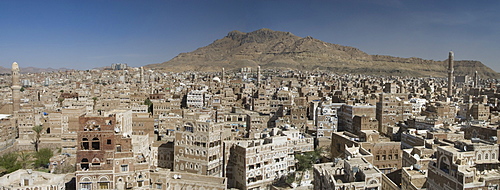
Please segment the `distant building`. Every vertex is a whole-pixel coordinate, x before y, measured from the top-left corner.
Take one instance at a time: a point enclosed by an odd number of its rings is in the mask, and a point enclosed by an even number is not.
[[[127,69],[128,65],[127,67],[127,64],[121,63],[115,63],[111,65],[111,69],[114,70],[123,70]]]

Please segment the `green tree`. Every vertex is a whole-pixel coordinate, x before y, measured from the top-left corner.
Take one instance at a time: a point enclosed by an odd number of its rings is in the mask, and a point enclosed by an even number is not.
[[[297,161],[296,166],[298,171],[303,171],[311,169],[315,163],[319,162],[321,158],[321,153],[324,151],[320,148],[313,151],[309,152],[295,154],[295,158]]]
[[[21,168],[21,164],[17,161],[18,157],[19,156],[15,153],[9,153],[2,155],[0,158],[0,169],[1,175],[2,175],[13,172]]]
[[[35,147],[35,151],[38,152],[40,142],[41,132],[43,130],[43,126],[42,125],[39,125],[35,126],[31,129],[35,132],[35,136],[33,140],[32,145],[33,143]]]
[[[59,104],[59,106],[61,106],[62,108],[63,102],[65,99],[66,98],[61,98],[63,97],[57,99],[57,100]]]
[[[151,113],[153,112],[153,105],[152,101],[148,98],[144,101],[144,105],[148,105],[148,112]]]
[[[52,150],[51,150],[47,148],[42,148],[44,149],[41,149],[37,152],[35,154],[35,159],[36,159],[34,163],[35,167],[46,167],[49,162],[50,158],[54,155],[53,154]]]
[[[19,159],[18,159],[20,164],[23,169],[26,169],[31,165],[32,161],[31,159],[32,155],[31,153],[22,152],[22,150],[19,154]]]
[[[93,110],[95,110],[96,105],[98,98],[96,97],[91,98],[93,99]]]

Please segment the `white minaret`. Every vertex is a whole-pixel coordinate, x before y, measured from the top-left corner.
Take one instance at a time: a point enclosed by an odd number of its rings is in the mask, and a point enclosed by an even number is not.
[[[222,83],[225,83],[225,68],[222,68],[222,75],[221,73],[222,77]]]
[[[475,71],[474,76],[474,88],[477,88],[478,86],[479,78],[478,73],[479,72]]]
[[[20,107],[20,88],[21,90],[20,81],[20,73],[19,75],[20,70],[18,65],[15,61],[12,65],[12,87],[11,85],[12,91],[13,110],[14,113],[16,113],[19,111]]]
[[[144,84],[144,71],[143,67],[140,67],[140,83],[143,84]]]
[[[454,63],[453,64],[454,54],[451,50],[449,53],[448,64],[448,89],[447,96],[450,97],[452,96],[453,77],[454,67],[453,69]]]
[[[257,68],[257,87],[260,87],[261,79],[261,68],[259,65]]]

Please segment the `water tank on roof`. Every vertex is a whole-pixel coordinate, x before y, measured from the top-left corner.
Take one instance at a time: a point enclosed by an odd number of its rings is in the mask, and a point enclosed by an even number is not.
[[[490,139],[490,141],[492,141],[496,142],[498,140],[497,136],[491,136]]]
[[[418,164],[414,164],[413,167],[415,170],[419,170],[423,167],[422,166]]]

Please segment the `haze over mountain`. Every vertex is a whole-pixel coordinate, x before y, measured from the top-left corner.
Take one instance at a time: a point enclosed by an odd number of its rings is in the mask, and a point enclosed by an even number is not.
[[[46,68],[28,67],[21,67],[20,70],[21,73],[33,73],[48,72],[63,71],[70,70],[72,69],[64,68],[55,69],[53,68]],[[9,73],[11,73],[11,68],[7,68],[0,66],[0,74]]]
[[[296,36],[289,32],[274,31],[269,29],[261,29],[248,33],[237,31],[231,31],[224,38],[216,40],[207,46],[199,48],[194,51],[180,54],[169,61],[158,64],[145,65],[147,67],[176,72],[187,71],[220,71],[222,67],[228,70],[246,67],[255,67],[259,64],[263,69],[270,68],[313,70],[327,70],[338,73],[357,73],[375,75],[424,76],[446,77],[447,72],[447,60],[440,61],[426,60],[419,58],[404,58],[382,55],[370,55],[356,48],[324,42],[309,36],[303,38]],[[498,78],[499,74],[478,61],[468,60],[455,61],[455,75],[471,75],[476,71],[483,77]],[[447,57],[448,52],[443,52],[443,57]]]

